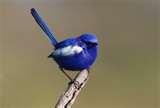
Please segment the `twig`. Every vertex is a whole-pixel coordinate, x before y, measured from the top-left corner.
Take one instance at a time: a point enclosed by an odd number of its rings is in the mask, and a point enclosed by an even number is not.
[[[71,108],[71,107],[75,101],[76,97],[77,97],[81,90],[84,86],[86,83],[88,79],[88,71],[86,70],[84,70],[80,72],[75,79],[73,83],[69,84],[67,89],[60,97],[55,107],[56,108]]]

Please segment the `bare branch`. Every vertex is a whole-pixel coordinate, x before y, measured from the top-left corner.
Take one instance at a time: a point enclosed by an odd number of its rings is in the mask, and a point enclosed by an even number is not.
[[[77,97],[81,90],[84,86],[86,83],[88,79],[88,71],[86,70],[84,70],[80,72],[79,73],[72,84],[69,84],[67,89],[60,97],[55,107],[56,108],[71,108],[71,107],[75,101],[76,97]]]

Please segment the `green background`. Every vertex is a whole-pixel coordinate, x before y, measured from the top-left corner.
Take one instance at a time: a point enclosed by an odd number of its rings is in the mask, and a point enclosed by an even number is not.
[[[159,40],[158,36],[159,22],[158,20],[160,17],[158,6],[160,6],[160,2],[152,0],[4,0],[0,0],[0,108],[50,108],[55,105],[59,96],[65,89],[67,85],[67,79],[62,74],[55,63],[47,57],[53,48],[48,41],[43,35],[43,33],[35,22],[30,14],[30,8],[34,7],[38,9],[40,13],[54,31],[59,41],[69,37],[79,35],[85,32],[93,32],[98,36],[100,47],[99,57],[91,70],[90,79],[73,106],[75,108],[159,108],[158,104],[160,103],[160,90],[159,86],[160,82],[159,65],[160,58],[159,53]]]

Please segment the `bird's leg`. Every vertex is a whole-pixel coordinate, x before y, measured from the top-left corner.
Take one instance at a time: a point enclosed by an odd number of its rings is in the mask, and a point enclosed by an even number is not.
[[[90,73],[90,68],[87,69],[88,73]]]
[[[81,71],[78,71],[75,77],[74,76],[74,81],[76,79]]]
[[[64,74],[70,81],[71,84],[73,81],[73,79],[65,72],[63,68],[60,68],[60,69]]]

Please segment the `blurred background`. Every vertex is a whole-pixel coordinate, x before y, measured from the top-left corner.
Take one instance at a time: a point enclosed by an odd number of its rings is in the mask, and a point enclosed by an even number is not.
[[[67,85],[67,80],[52,60],[47,58],[47,57],[53,48],[48,41],[43,35],[43,33],[30,14],[30,8],[35,7],[48,23],[57,36],[58,41],[70,37],[77,36],[85,32],[90,32],[94,33],[98,36],[100,47],[99,57],[91,70],[90,78],[85,88],[84,88],[72,108],[160,108],[160,72],[159,74],[160,68],[159,60],[160,62],[159,38],[158,38],[160,31],[159,26],[160,22],[158,21],[160,17],[158,6],[160,6],[160,1],[152,0],[0,0],[0,108],[53,108],[62,92],[64,91]]]

